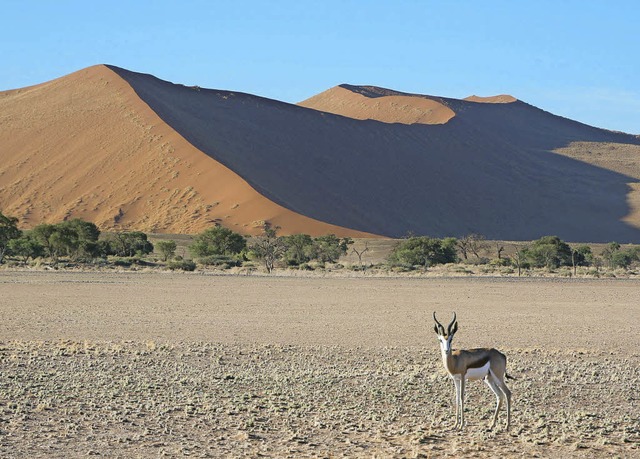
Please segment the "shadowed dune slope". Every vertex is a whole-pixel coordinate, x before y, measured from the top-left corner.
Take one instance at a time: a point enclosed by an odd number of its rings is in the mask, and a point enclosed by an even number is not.
[[[56,223],[68,218],[81,218],[94,222],[103,230],[123,229],[175,233],[193,233],[201,231],[217,222],[244,234],[258,234],[264,220],[280,226],[284,233],[305,232],[314,235],[330,233],[353,236],[367,236],[360,232],[338,227],[300,215],[272,202],[257,192],[235,173],[195,148],[154,113],[122,78],[104,65],[89,68],[41,85],[0,93],[0,209],[5,214],[19,217],[21,226],[29,228],[43,222]]]
[[[638,137],[598,129],[542,111],[523,102],[492,103],[419,96],[418,107],[425,98],[455,113],[442,124],[426,124],[407,115],[396,124],[389,113],[377,113],[375,118],[386,122],[356,119],[236,92],[212,90],[172,84],[147,75],[112,67],[162,119],[198,149],[237,173],[262,195],[292,211],[339,226],[394,237],[411,232],[436,236],[460,236],[474,231],[496,239],[522,240],[553,234],[572,241],[601,241],[640,242],[640,223],[637,176],[626,173],[624,167],[610,168],[604,163],[595,165],[573,153],[582,144],[602,145],[606,143],[631,149],[629,155],[637,162]],[[371,99],[401,96],[397,92],[378,88],[342,85],[339,92],[345,97],[346,115],[360,117],[352,112],[354,95]],[[376,105],[364,100],[367,111]],[[406,93],[401,100],[409,106]],[[385,109],[394,104],[378,104]]]

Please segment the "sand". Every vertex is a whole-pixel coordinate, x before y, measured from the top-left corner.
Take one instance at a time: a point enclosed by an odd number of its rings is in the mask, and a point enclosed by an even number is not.
[[[575,242],[640,242],[640,189],[637,171],[639,137],[598,129],[560,117],[506,96],[463,100],[403,93],[373,86],[342,85],[305,101],[304,107],[237,92],[188,87],[112,66],[95,66],[38,86],[0,93],[0,208],[4,214],[17,216],[23,229],[76,217],[93,221],[103,230],[141,230],[146,232],[195,234],[217,223],[245,234],[258,234],[266,221],[281,228],[281,234],[302,233],[317,235],[404,237],[408,233],[442,237],[480,233],[490,239],[530,240],[551,234]]]
[[[293,278],[156,273],[3,272],[0,280],[0,457],[17,457],[235,457],[639,457],[640,436],[636,386],[639,376],[638,281],[531,279],[423,279]],[[444,320],[455,308],[461,325],[453,347],[496,346],[508,356],[508,372],[519,379],[508,382],[514,394],[512,430],[504,432],[504,414],[496,431],[487,431],[495,399],[480,382],[467,384],[467,429],[461,433],[452,431],[452,385],[442,369],[430,315],[435,309]]]
[[[511,103],[517,101],[517,99],[511,95],[501,94],[503,95],[489,96],[480,96],[474,95],[466,97],[464,100],[473,102],[482,103]]]
[[[195,148],[162,120],[140,99],[126,82],[106,66],[97,65],[41,85],[0,93],[0,209],[4,214],[18,217],[21,228],[30,228],[41,223],[57,223],[69,218],[81,218],[96,223],[101,230],[137,230],[152,232],[195,234],[218,223],[245,234],[259,234],[265,221],[281,227],[284,233],[304,232],[317,235],[333,233],[365,237],[366,233],[341,228],[306,217],[271,202],[235,173]]]
[[[442,103],[430,98],[396,94],[390,95],[382,95],[378,97],[369,97],[341,85],[330,89],[299,103],[299,106],[306,107],[325,112],[337,114],[360,120],[374,120],[389,123],[412,124],[444,124],[455,116],[455,112]]]

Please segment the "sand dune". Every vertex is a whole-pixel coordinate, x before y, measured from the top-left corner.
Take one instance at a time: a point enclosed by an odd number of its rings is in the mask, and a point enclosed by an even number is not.
[[[299,106],[242,93],[183,86],[112,66],[96,66],[39,86],[0,93],[1,132],[0,207],[7,214],[18,216],[24,226],[76,216],[94,221],[104,229],[136,228],[148,231],[194,233],[216,222],[245,233],[255,233],[263,220],[281,226],[284,233],[403,236],[409,232],[439,236],[458,236],[475,231],[495,239],[522,240],[553,234],[574,241],[640,242],[640,175],[638,171],[640,141],[639,137],[598,129],[548,113],[506,95],[465,100],[408,94],[376,87],[342,85],[308,99]]]
[[[409,95],[403,95],[399,93],[380,95],[373,97],[365,95],[357,91],[355,87],[344,85],[340,85],[297,104],[301,106],[311,108],[321,111],[347,116],[351,118],[363,120],[369,119],[389,123],[414,124],[444,124],[456,115],[450,108],[434,99]]]
[[[53,223],[76,217],[95,222],[102,230],[127,229],[174,233],[196,233],[217,222],[243,233],[256,234],[265,220],[282,227],[284,232],[307,232],[311,234],[338,233],[361,237],[366,234],[337,227],[297,214],[270,201],[257,192],[235,173],[196,149],[165,123],[136,95],[128,84],[106,66],[95,66],[38,86],[0,93],[0,111],[2,118],[0,133],[1,162],[0,167],[0,208],[5,214],[19,216],[22,227],[30,227],[43,222]]]
[[[476,231],[491,238],[523,240],[553,233],[570,240],[601,241],[640,241],[640,221],[628,219],[634,212],[631,185],[638,181],[634,177],[585,163],[554,152],[575,142],[608,142],[634,146],[640,144],[633,136],[598,129],[548,113],[520,101],[509,103],[480,103],[444,98],[431,98],[456,113],[445,124],[405,124],[360,120],[241,93],[188,88],[146,75],[114,68],[157,114],[195,146],[242,176],[259,192],[284,207],[332,224],[397,238],[411,232],[436,236],[460,235]],[[372,99],[402,94],[381,88],[345,86],[341,87]]]
[[[485,97],[474,95],[467,97],[463,100],[468,101],[482,103],[511,103],[517,101],[517,99],[510,95],[506,95],[501,95],[491,96]]]

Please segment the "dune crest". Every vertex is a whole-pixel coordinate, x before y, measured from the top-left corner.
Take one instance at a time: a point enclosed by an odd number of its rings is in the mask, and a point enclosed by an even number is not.
[[[330,89],[299,103],[300,106],[361,120],[374,120],[387,123],[414,124],[444,124],[455,116],[455,112],[442,103],[430,98],[413,96],[373,87],[355,87],[347,85],[341,85]],[[360,91],[356,89],[365,89]]]
[[[504,94],[500,95],[483,97],[475,95],[472,95],[463,99],[463,100],[472,102],[483,103],[501,104],[502,103],[512,103],[517,101],[518,99],[510,95]]]

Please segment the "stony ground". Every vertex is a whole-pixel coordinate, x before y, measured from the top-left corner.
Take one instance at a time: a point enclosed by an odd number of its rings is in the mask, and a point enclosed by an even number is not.
[[[640,457],[640,409],[637,385],[640,380],[639,281],[504,281],[496,279],[295,279],[152,274],[20,273],[0,273],[0,457],[294,457]],[[444,321],[454,307],[460,320],[459,347],[483,346],[492,340],[509,356],[508,372],[519,379],[508,382],[514,394],[512,429],[505,433],[503,412],[497,431],[487,431],[495,401],[491,392],[480,381],[467,384],[467,429],[462,433],[452,431],[453,388],[440,365],[436,340],[428,320],[435,305]]]

